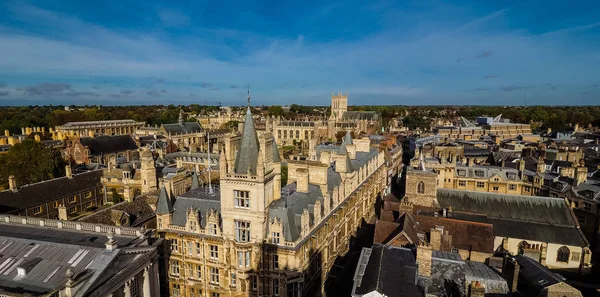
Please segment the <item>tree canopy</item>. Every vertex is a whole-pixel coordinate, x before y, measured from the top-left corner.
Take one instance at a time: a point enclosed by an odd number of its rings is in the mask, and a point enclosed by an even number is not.
[[[58,151],[47,147],[42,143],[27,138],[20,143],[13,145],[6,154],[0,156],[0,186],[7,187],[8,183],[8,177],[13,174],[18,185],[23,185],[42,181],[62,176],[66,173],[64,172],[65,162]]]

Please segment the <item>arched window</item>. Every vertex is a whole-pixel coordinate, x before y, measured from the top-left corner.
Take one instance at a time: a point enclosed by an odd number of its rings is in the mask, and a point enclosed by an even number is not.
[[[524,254],[524,250],[529,248],[529,244],[525,241],[521,241],[518,245],[518,253],[519,255],[523,255]]]
[[[570,255],[570,251],[568,247],[564,246],[563,246],[559,248],[557,254],[557,261],[559,262],[563,262],[568,263]]]
[[[425,190],[425,185],[423,181],[420,181],[418,184],[417,188],[417,192],[421,194],[424,194]]]

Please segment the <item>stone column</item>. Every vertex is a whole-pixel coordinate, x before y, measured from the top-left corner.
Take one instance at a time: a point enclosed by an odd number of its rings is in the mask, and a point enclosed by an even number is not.
[[[150,297],[151,295],[151,288],[150,269],[152,269],[152,268],[150,265],[144,268],[143,278],[144,276],[143,283],[143,297]]]
[[[129,280],[124,283],[124,297],[131,297],[131,280]]]

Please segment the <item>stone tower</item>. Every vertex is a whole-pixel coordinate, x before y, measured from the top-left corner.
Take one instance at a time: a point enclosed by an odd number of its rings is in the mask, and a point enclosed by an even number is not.
[[[342,118],[343,114],[347,111],[348,103],[348,94],[341,94],[343,93],[339,91],[337,95],[333,93],[332,94],[331,113],[333,117],[334,118],[338,120]]]
[[[153,190],[157,189],[157,175],[153,155],[149,148],[144,148],[140,156],[141,160],[141,168],[140,172],[142,181],[142,193],[147,193]]]
[[[224,156],[230,154],[226,152],[222,153],[220,162],[232,163],[234,164],[220,164],[220,189],[223,236],[235,245],[249,243],[260,244],[265,238],[266,232],[267,208],[272,201],[279,198],[281,174],[279,154],[277,150],[271,132],[266,132],[259,136],[256,131],[250,108],[248,108],[246,114],[242,133],[238,149],[234,160],[227,160]]]

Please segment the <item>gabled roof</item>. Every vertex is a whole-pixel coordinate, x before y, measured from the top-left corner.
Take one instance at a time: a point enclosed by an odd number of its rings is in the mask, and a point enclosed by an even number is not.
[[[192,182],[191,187],[192,191],[193,189],[197,189],[199,186],[198,177],[196,172],[194,169],[192,176]]]
[[[238,174],[248,174],[246,173],[256,174],[257,168],[257,162],[259,150],[259,145],[258,138],[250,108],[248,108],[246,114],[241,139],[241,143],[235,161],[234,172]]]
[[[176,135],[179,134],[187,134],[198,133],[202,131],[202,129],[201,125],[197,122],[184,122],[186,123],[178,124],[180,123],[172,124],[163,124],[162,126],[167,133]]]
[[[527,222],[535,222],[566,226],[574,226],[576,224],[569,208],[564,199],[558,198],[501,194],[495,193],[468,191],[445,189],[438,189],[437,198],[439,203],[442,208],[446,208],[451,207],[454,212],[460,212],[476,214],[484,214],[488,217]]]
[[[161,189],[158,201],[157,202],[156,210],[156,214],[169,214],[173,212],[173,207],[170,199],[167,194],[166,189],[164,186]]]
[[[375,121],[381,118],[381,114],[379,112],[375,111],[345,111],[342,116],[342,120],[346,121],[349,120],[359,120],[363,119],[371,121]]]
[[[15,192],[8,190],[0,191],[0,212],[7,213],[46,203],[78,193],[100,187],[101,185],[102,170],[95,170],[72,175],[71,180],[67,177],[62,177],[27,185],[21,187]]]
[[[360,285],[356,287],[355,293],[359,295],[365,295],[375,291],[384,296],[413,297],[424,296],[424,294],[416,284],[418,271],[415,258],[411,250],[404,248],[391,247],[377,244],[370,249],[364,247],[355,276],[355,285]],[[366,262],[366,266],[363,266],[362,262]],[[360,269],[364,269],[361,274]]]
[[[114,136],[99,136],[92,138],[87,137],[83,138],[79,138],[82,145],[87,146],[90,151],[90,155],[94,156],[98,156],[103,155],[132,150],[137,150],[138,146],[134,140],[130,135],[118,135]]]

